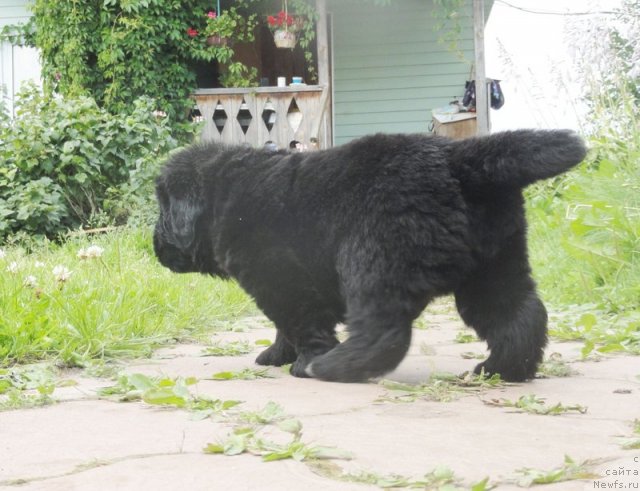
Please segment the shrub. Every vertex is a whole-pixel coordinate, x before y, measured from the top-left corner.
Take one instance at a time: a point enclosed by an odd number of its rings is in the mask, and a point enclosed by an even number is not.
[[[32,85],[20,92],[16,102],[16,118],[0,120],[0,238],[19,231],[51,237],[67,229],[89,224],[93,217],[110,211],[109,206],[128,184],[132,175],[152,174],[159,157],[177,146],[165,119],[154,116],[154,102],[146,97],[135,100],[129,111],[114,115],[99,107],[92,98],[84,97],[68,98],[44,96]]]
[[[640,286],[637,280],[640,275],[640,173],[637,162],[640,157],[640,142],[617,140],[608,137],[591,139],[592,152],[587,162],[562,178],[531,190],[529,206],[532,259],[541,289],[547,298],[555,303],[570,304],[590,304],[605,312],[618,313],[640,309]]]

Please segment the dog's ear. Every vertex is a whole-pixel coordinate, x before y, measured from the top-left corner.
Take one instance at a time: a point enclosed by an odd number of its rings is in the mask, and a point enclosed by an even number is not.
[[[178,198],[170,196],[168,213],[170,230],[175,240],[178,247],[183,250],[187,250],[194,242],[196,231],[196,223],[203,210],[202,205],[197,198],[189,196]]]
[[[179,175],[171,175],[167,172],[156,180],[156,192],[161,209],[162,219],[162,227],[166,233],[165,240],[184,251],[190,248],[195,239],[196,231],[196,223],[204,208],[201,200],[198,195],[198,186],[190,186],[188,181]]]

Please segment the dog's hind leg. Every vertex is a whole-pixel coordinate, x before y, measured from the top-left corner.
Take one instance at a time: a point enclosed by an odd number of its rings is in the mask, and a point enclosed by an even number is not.
[[[547,341],[547,311],[536,293],[535,284],[531,277],[524,234],[518,234],[505,243],[503,248],[495,257],[479,266],[474,272],[455,292],[456,304],[460,314],[465,323],[476,330],[479,336],[487,341],[490,352],[489,358],[475,368],[476,373],[499,374],[506,381],[523,381],[534,377]]]

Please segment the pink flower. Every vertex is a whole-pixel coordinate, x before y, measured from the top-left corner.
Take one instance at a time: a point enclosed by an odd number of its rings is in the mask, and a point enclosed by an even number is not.
[[[187,29],[187,35],[192,38],[196,37],[198,35],[198,31],[197,30],[190,27],[190,28]]]
[[[214,11],[209,11],[207,14],[208,17],[212,19],[216,18],[216,12]]]

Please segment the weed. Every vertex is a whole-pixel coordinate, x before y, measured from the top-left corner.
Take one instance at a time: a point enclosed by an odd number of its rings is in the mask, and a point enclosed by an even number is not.
[[[579,464],[575,462],[569,457],[565,456],[563,465],[550,471],[546,471],[528,468],[519,469],[517,472],[521,476],[514,480],[519,486],[528,487],[535,485],[549,484],[573,480],[590,479],[601,477],[591,471],[594,463],[590,461],[585,461]]]
[[[315,473],[325,478],[346,482],[376,486],[383,489],[410,488],[427,489],[437,491],[459,491],[463,490],[480,491],[488,491],[494,487],[489,484],[489,477],[468,486],[462,485],[461,480],[457,478],[452,470],[446,467],[438,467],[420,478],[413,478],[396,474],[383,475],[372,471],[345,472],[339,465],[332,461],[316,461],[307,462],[307,466]]]
[[[484,374],[478,375],[468,373],[462,377],[451,374],[433,374],[425,384],[411,385],[385,380],[379,383],[390,392],[377,400],[377,402],[413,402],[420,399],[425,400],[443,402],[449,402],[465,395],[481,392],[487,389],[501,387],[506,384],[497,374],[487,378]]]
[[[208,380],[215,380],[219,381],[232,380],[252,380],[264,378],[274,378],[269,372],[269,368],[261,369],[246,368],[239,371],[224,371],[213,374]]]
[[[424,342],[422,342],[419,347],[421,355],[431,356],[436,355],[437,351],[436,350],[433,346],[431,346]]]
[[[487,357],[486,353],[474,352],[468,351],[460,354],[460,356],[464,359],[483,359]]]
[[[552,353],[544,362],[540,364],[538,368],[537,377],[541,377],[545,378],[550,377],[569,377],[578,373],[564,361],[560,353]]]
[[[101,397],[111,397],[116,396],[122,402],[140,400],[152,405],[159,405],[186,409],[194,413],[194,419],[203,419],[212,415],[222,413],[240,404],[240,401],[230,400],[221,400],[195,396],[190,392],[189,387],[194,385],[199,381],[194,377],[181,378],[151,377],[142,374],[120,375],[116,385],[104,388],[97,391]]]
[[[282,407],[276,403],[271,401],[266,404],[264,408],[258,411],[244,411],[236,415],[235,419],[240,422],[253,425],[257,424],[262,425],[269,424],[286,419],[287,417]]]
[[[469,343],[478,342],[479,340],[476,335],[470,332],[464,331],[459,331],[456,335],[454,339],[455,342],[458,343],[464,344]]]
[[[253,348],[248,341],[233,341],[223,344],[217,343],[212,346],[207,346],[202,352],[202,356],[239,356],[251,353]]]
[[[51,397],[57,386],[74,384],[74,381],[58,381],[54,372],[46,365],[32,365],[23,367],[8,369],[0,369],[0,411],[27,408],[48,405],[56,401]]]
[[[428,329],[429,325],[429,319],[425,316],[420,316],[415,320],[413,324],[413,328],[421,330],[425,330]]]
[[[350,453],[335,448],[307,444],[301,441],[302,435],[302,424],[297,420],[290,419],[283,422],[278,426],[281,430],[291,434],[292,438],[288,443],[282,444],[261,438],[258,435],[260,429],[255,427],[239,426],[224,440],[217,443],[210,443],[202,450],[206,453],[230,455],[238,455],[246,452],[261,456],[264,462],[288,459],[300,461],[323,459],[351,459],[352,457]]]
[[[622,445],[623,449],[630,450],[640,450],[640,419],[636,419],[633,423],[633,437],[625,440]]]
[[[539,398],[533,394],[521,396],[517,401],[513,401],[506,399],[494,399],[482,401],[487,405],[500,407],[515,408],[520,412],[524,412],[532,414],[547,415],[559,415],[573,411],[582,414],[587,413],[587,407],[576,404],[566,406],[561,403],[558,403],[552,406],[547,405],[544,398]]]

